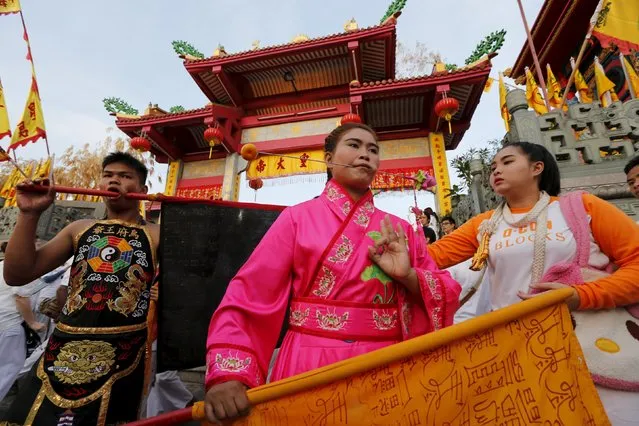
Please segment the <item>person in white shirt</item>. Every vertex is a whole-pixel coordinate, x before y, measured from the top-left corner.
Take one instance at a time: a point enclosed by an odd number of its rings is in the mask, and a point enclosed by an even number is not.
[[[4,398],[13,384],[24,364],[26,357],[26,337],[25,330],[22,325],[24,319],[21,314],[16,303],[16,289],[7,285],[2,277],[4,265],[4,261],[0,261],[0,401]],[[40,328],[34,320],[30,319],[30,326],[36,328]],[[37,281],[23,286],[28,289],[37,285]],[[0,246],[0,250],[4,253],[6,242]]]

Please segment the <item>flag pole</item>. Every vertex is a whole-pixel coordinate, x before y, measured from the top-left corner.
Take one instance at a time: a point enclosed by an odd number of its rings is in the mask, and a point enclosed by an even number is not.
[[[545,104],[548,111],[552,110],[551,109],[548,98],[546,86],[544,77],[541,69],[536,51],[531,34],[524,11],[523,6],[521,0],[517,0],[519,7],[526,34],[529,47],[533,60],[538,78],[540,83]]]
[[[601,10],[603,5],[603,0],[600,0],[594,13],[591,18],[589,28],[584,40],[582,44],[578,55],[564,91],[561,104],[559,108],[562,109],[567,100],[567,96],[574,81],[576,71],[579,67],[584,55],[589,42],[592,36],[592,33],[595,27]]]
[[[36,88],[38,98],[40,99],[40,105],[41,103],[41,99],[39,91],[39,87],[37,83],[35,69],[34,61],[31,49],[30,42],[26,25],[23,13],[22,8],[20,8],[19,13],[21,21],[23,28],[23,37],[27,45],[28,52],[27,53],[27,58],[30,62],[32,70],[32,78]],[[45,136],[42,138],[44,139],[47,152],[47,157],[49,158],[51,157],[50,150],[47,137]],[[42,116],[43,124],[45,119]]]
[[[631,81],[629,77],[628,71],[626,67],[626,61],[624,56],[622,52],[620,52],[619,55],[620,60],[625,79],[627,83],[628,91],[630,92],[631,98],[631,99],[635,99],[636,97],[634,92],[634,88]],[[639,88],[636,89],[639,90]]]

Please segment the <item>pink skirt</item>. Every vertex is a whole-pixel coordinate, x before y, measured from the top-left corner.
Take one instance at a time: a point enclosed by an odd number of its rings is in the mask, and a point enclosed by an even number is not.
[[[334,363],[379,349],[399,342],[398,340],[382,341],[348,341],[315,336],[292,331],[288,331],[285,337],[274,365],[270,381],[272,382],[296,375]]]

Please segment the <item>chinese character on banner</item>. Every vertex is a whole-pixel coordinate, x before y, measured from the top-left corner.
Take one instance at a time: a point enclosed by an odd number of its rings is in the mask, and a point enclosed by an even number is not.
[[[307,153],[303,153],[300,157],[300,168],[306,168],[307,166],[306,164],[308,160],[310,157]]]
[[[11,14],[20,12],[20,5],[19,0],[0,0],[0,15]]]
[[[277,170],[283,170],[285,169],[284,164],[284,158],[282,157],[281,156],[277,164]]]

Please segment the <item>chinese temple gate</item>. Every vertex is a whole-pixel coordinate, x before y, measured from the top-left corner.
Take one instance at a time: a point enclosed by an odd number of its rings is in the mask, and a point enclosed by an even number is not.
[[[221,198],[227,200],[238,200],[240,182],[238,173],[247,164],[238,154],[245,143],[255,144],[260,152],[267,152],[251,163],[246,176],[263,179],[324,173],[326,165],[308,160],[323,159],[324,138],[346,114],[355,113],[380,136],[381,170],[394,173],[379,174],[374,184],[375,189],[396,190],[414,186],[414,182],[401,177],[412,176],[419,170],[427,171],[437,179],[437,201],[440,212],[450,211],[450,203],[446,189],[450,187],[445,150],[456,149],[468,127],[491,69],[489,56],[460,69],[448,72],[443,66],[436,66],[430,75],[399,80],[395,79],[396,19],[392,16],[381,25],[360,29],[352,19],[341,33],[312,39],[299,35],[290,43],[229,54],[220,46],[210,58],[198,58],[183,54],[185,69],[209,100],[209,104],[199,109],[170,113],[152,106],[139,116],[117,114],[116,125],[130,137],[142,136],[151,142],[150,150],[158,162],[170,163],[165,192],[184,196]],[[448,123],[435,113],[435,105],[445,97],[458,100],[458,108]],[[211,147],[204,134],[207,128],[215,128],[221,143]]]

